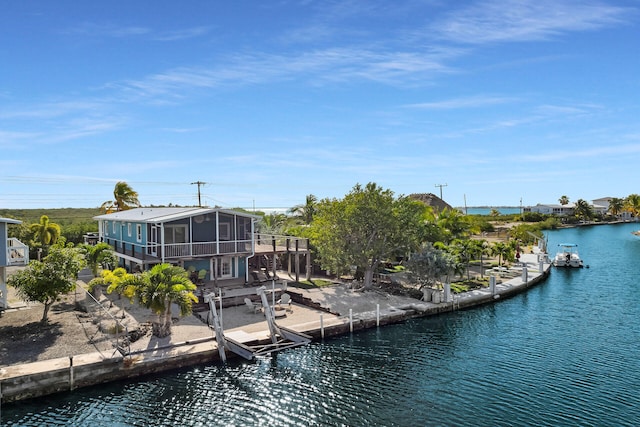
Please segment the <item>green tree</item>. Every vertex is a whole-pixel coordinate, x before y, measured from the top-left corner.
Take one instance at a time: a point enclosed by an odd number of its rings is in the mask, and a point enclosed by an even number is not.
[[[564,195],[559,198],[559,203],[563,206],[567,205],[569,202],[569,198],[565,195]]]
[[[454,271],[456,262],[454,257],[444,250],[436,248],[431,243],[427,243],[417,252],[412,254],[408,260],[406,266],[409,280],[419,285],[420,288],[427,286],[431,287],[435,285],[445,277],[448,278]]]
[[[56,243],[59,238],[61,234],[61,227],[57,224],[50,221],[48,215],[42,215],[38,223],[30,224],[30,230],[34,236],[34,240],[42,245],[51,245]]]
[[[173,303],[179,307],[181,316],[190,314],[192,309],[192,303],[199,301],[193,292],[197,287],[189,279],[187,271],[180,267],[164,263],[155,265],[152,269],[141,274],[133,275],[118,285],[135,289],[135,295],[142,306],[151,309],[157,316],[157,320],[152,323],[152,332],[154,336],[165,337],[171,334],[171,307]]]
[[[460,239],[468,237],[474,230],[468,217],[457,210],[445,208],[439,214],[437,218],[437,224],[443,231],[445,238],[445,243],[449,243],[455,239]]]
[[[631,194],[625,198],[624,205],[624,209],[632,214],[636,219],[640,214],[640,195],[636,194]]]
[[[265,234],[284,234],[284,228],[287,222],[287,217],[285,214],[273,212],[269,214],[262,216],[260,220],[257,224],[257,232]]]
[[[112,248],[109,244],[102,242],[95,245],[81,245],[81,247],[85,253],[85,257],[89,268],[90,268],[94,277],[98,277],[98,271],[99,267],[106,268],[111,265],[115,265],[117,261],[117,258]]]
[[[78,272],[87,265],[84,257],[79,249],[71,247],[64,247],[56,245],[51,247],[48,255],[41,261],[33,261],[24,269],[10,276],[7,283],[16,289],[21,298],[31,302],[38,302],[44,305],[43,316],[41,322],[45,324],[48,320],[48,313],[51,307],[60,296],[75,289]]]
[[[289,213],[294,215],[294,217],[300,220],[304,224],[309,225],[313,220],[317,207],[318,201],[316,195],[310,194],[306,196],[305,204],[301,205],[297,205],[293,207],[289,210]]]
[[[624,208],[624,200],[620,198],[611,198],[610,202],[609,200],[608,212],[612,215],[617,217],[623,210]]]
[[[102,204],[101,208],[107,212],[112,210],[119,211],[127,210],[133,207],[139,207],[140,203],[138,199],[138,194],[130,185],[123,181],[121,181],[116,183],[113,194],[114,200],[107,201]]]
[[[592,207],[590,206],[588,202],[580,198],[575,204],[574,210],[574,214],[576,218],[583,220],[588,220],[592,219],[594,215]]]
[[[498,256],[498,265],[502,265],[503,261],[506,261],[512,259],[514,254],[514,250],[512,246],[506,242],[495,242],[491,248],[491,252],[493,256]]]
[[[324,200],[319,203],[317,212],[312,225],[312,241],[317,249],[322,267],[338,274],[348,273],[353,265],[364,272],[364,288],[371,288],[373,276],[381,261],[395,255],[408,253],[417,247],[418,231],[423,222],[424,208],[405,197],[395,199],[392,191],[382,189],[374,183],[368,183],[364,188],[358,184],[341,200]]]

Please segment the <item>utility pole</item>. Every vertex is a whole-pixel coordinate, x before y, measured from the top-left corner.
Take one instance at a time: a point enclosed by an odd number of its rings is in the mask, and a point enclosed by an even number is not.
[[[198,187],[198,207],[202,207],[201,200],[201,196],[200,187],[207,183],[197,180],[199,181],[193,182],[192,181],[191,185],[197,185]]]
[[[447,186],[446,182],[445,184],[436,184],[435,187],[439,187],[440,189],[440,199],[444,198],[443,197],[442,190],[442,188]]]

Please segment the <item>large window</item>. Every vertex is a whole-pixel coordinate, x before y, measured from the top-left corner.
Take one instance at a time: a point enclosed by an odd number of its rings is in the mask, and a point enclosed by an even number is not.
[[[174,225],[165,225],[165,244],[183,243],[187,243],[188,229],[187,225],[181,224]]]

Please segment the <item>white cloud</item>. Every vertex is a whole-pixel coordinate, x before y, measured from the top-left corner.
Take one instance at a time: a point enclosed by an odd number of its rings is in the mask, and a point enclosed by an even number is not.
[[[492,42],[504,42],[545,40],[568,32],[593,30],[624,21],[631,10],[626,8],[603,4],[591,1],[529,0],[490,0],[478,2],[471,6],[454,12],[447,19],[434,25],[434,29],[441,39],[467,44],[480,44]]]
[[[473,96],[469,97],[455,98],[441,101],[429,102],[408,105],[405,107],[421,109],[446,110],[452,109],[473,108],[509,103],[516,101],[518,100],[512,97],[490,96]]]

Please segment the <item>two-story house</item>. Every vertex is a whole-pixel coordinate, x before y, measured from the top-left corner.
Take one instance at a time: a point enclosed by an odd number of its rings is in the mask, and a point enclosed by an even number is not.
[[[249,279],[249,259],[255,255],[254,226],[258,217],[247,213],[217,208],[145,207],[101,215],[94,217],[99,223],[99,240],[112,246],[120,261],[119,264],[132,272],[145,270],[157,263],[170,263],[178,265],[195,272],[206,270],[205,280],[217,281],[221,280],[240,279],[245,282]]]

